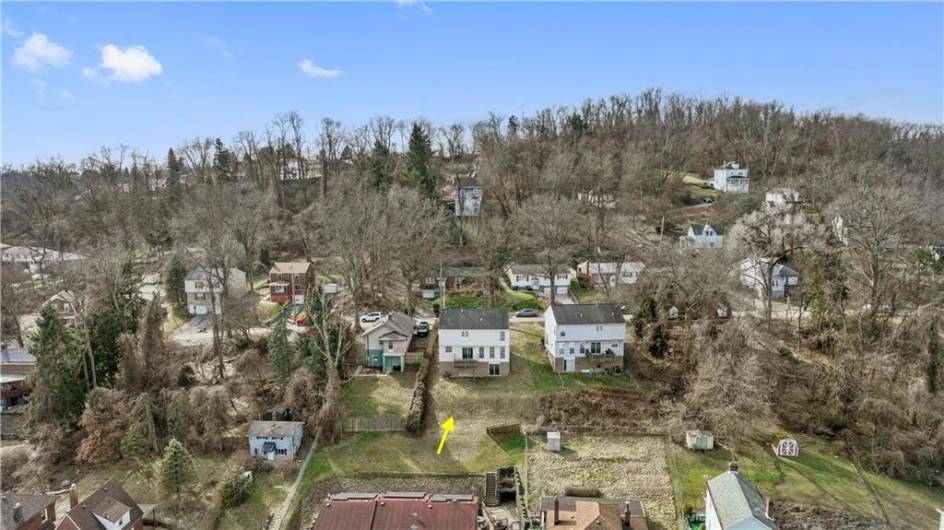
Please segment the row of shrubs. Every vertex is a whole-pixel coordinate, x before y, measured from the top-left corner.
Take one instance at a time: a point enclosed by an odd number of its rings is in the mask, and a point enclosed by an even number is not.
[[[419,365],[414,385],[412,397],[406,423],[406,428],[409,433],[416,435],[422,431],[423,420],[425,412],[425,406],[428,395],[427,391],[430,365],[435,354],[437,343],[436,325],[430,331],[426,350],[424,356]]]

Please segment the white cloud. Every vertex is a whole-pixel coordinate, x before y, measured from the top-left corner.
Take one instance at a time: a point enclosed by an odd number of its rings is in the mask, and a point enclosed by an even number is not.
[[[67,90],[61,90],[59,95],[62,100],[72,100],[73,98],[72,93]]]
[[[228,46],[222,39],[212,36],[204,38],[204,44],[218,53],[224,58],[229,59],[233,57],[233,55]]]
[[[299,63],[299,67],[302,72],[311,77],[326,78],[335,78],[339,76],[343,73],[341,69],[326,69],[314,64],[310,59],[304,59]]]
[[[47,83],[41,79],[31,78],[29,81],[31,85],[35,88],[37,95],[42,96],[45,94],[47,87]]]
[[[422,0],[395,0],[399,8],[408,8],[415,7],[421,10],[423,13],[428,15],[432,13],[431,8]]]
[[[44,66],[60,67],[68,63],[72,52],[59,44],[49,40],[45,34],[34,33],[14,51],[13,63],[30,70],[37,70]]]
[[[139,82],[162,73],[163,69],[161,64],[142,46],[131,46],[122,48],[112,44],[108,44],[101,49],[101,67],[111,71],[110,78],[117,81],[128,82]],[[87,76],[86,69],[83,69],[83,76]]]
[[[17,28],[9,17],[2,17],[2,34],[4,34],[14,38],[20,37],[25,34]]]
[[[95,80],[97,77],[97,73],[95,69],[91,67],[81,67],[81,73],[82,77],[88,80]]]

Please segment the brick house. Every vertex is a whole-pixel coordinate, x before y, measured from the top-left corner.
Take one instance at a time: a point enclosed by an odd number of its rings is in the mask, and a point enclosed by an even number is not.
[[[48,530],[52,528],[56,518],[55,507],[56,497],[48,495],[37,495],[8,492],[0,495],[0,527],[4,530]]]
[[[80,502],[78,498],[78,494],[74,484],[70,489],[70,509],[55,526],[55,530],[143,530],[143,510],[125,490],[114,479],[110,479],[93,493]]]
[[[312,263],[301,261],[293,262],[274,262],[269,272],[269,282],[270,298],[273,303],[299,305],[304,305],[307,293],[314,276]]]

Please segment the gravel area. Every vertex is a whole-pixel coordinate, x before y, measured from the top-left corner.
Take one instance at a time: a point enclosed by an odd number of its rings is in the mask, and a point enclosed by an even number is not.
[[[664,440],[660,437],[636,436],[606,436],[570,435],[565,432],[562,436],[562,452],[556,453],[547,450],[543,437],[531,437],[529,441],[528,464],[529,507],[536,509],[542,496],[564,495],[566,486],[598,487],[604,497],[635,499],[641,500],[651,529],[664,529],[675,528],[675,514],[672,488],[665,460]]]

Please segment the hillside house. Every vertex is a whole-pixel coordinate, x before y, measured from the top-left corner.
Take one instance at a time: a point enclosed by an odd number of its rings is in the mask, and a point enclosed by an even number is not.
[[[429,270],[420,280],[419,285],[421,298],[430,300],[435,298],[441,294],[440,290],[443,286],[448,290],[465,284],[482,275],[483,271],[481,267],[464,263],[455,263],[443,266],[439,269]]]
[[[710,224],[690,224],[687,233],[679,238],[679,244],[681,249],[705,249],[722,248],[724,239],[723,233],[720,228]]]
[[[28,374],[32,372],[36,364],[36,358],[25,348],[9,346],[3,343],[0,347],[0,371],[4,374]]]
[[[541,497],[542,530],[649,530],[644,510],[640,501],[635,499],[620,499],[589,497],[574,497],[570,496],[550,497]]]
[[[438,334],[438,354],[441,371],[455,377],[507,376],[510,372],[510,345],[509,318],[507,313],[500,309],[445,309],[440,316]]]
[[[615,304],[552,305],[545,313],[544,341],[549,361],[555,372],[561,373],[622,367],[623,363],[626,322],[622,313]]]
[[[74,292],[70,290],[64,290],[55,294],[46,300],[45,304],[50,304],[58,313],[66,325],[75,325],[78,314],[79,300]]]
[[[577,194],[577,200],[584,204],[594,208],[611,210],[616,208],[617,204],[616,200],[612,195],[604,193],[598,193],[591,191],[587,192],[581,192]]]
[[[0,410],[5,410],[10,407],[23,403],[25,398],[30,395],[31,389],[26,380],[35,367],[36,361],[35,357],[24,348],[10,347],[4,344],[0,353]]]
[[[222,284],[220,280],[223,275],[220,270],[211,275],[204,269],[198,268],[191,271],[185,278],[185,290],[187,297],[188,314],[193,315],[207,315],[212,314],[215,300],[215,314],[222,314],[222,303],[221,298],[223,294]],[[247,291],[246,274],[239,269],[231,268],[226,275],[227,293],[231,296],[241,296]]]
[[[742,284],[755,290],[759,297],[765,296],[765,286],[769,286],[769,299],[782,299],[795,287],[799,284],[799,274],[785,265],[778,263],[773,266],[772,270],[769,269],[769,263],[774,258],[748,258],[740,261],[740,279]],[[770,277],[766,278],[769,273]]]
[[[73,484],[69,491],[70,501],[70,510],[56,523],[55,530],[143,530],[143,523],[144,511],[124,489],[113,479],[112,478],[79,503],[77,490]]]
[[[447,207],[454,217],[461,218],[478,216],[480,212],[483,199],[483,194],[481,185],[478,180],[475,171],[470,174],[465,176],[458,175],[454,177],[451,185],[447,186],[444,197]]]
[[[549,296],[553,288],[557,296],[569,296],[571,280],[576,278],[576,271],[568,267],[561,268],[552,280],[547,275],[543,266],[531,264],[512,264],[506,272],[506,276],[512,289],[533,291],[543,296]]]
[[[577,270],[578,275],[592,278],[593,286],[598,287],[606,286],[613,288],[619,285],[630,285],[634,284],[638,281],[640,273],[646,266],[641,262],[592,262],[588,260],[583,262],[578,265]]]
[[[765,204],[772,206],[781,206],[796,205],[801,203],[799,191],[793,188],[774,188],[765,192]]]
[[[754,484],[748,480],[739,472],[737,464],[732,463],[728,471],[706,481],[705,506],[705,530],[777,530],[778,526],[769,513],[770,501],[762,495]]]
[[[383,493],[340,493],[328,495],[322,502],[312,530],[392,530],[396,529],[439,530],[478,530],[479,498],[472,495],[455,495],[406,492],[387,492]]]
[[[405,364],[405,358],[410,345],[413,334],[413,318],[401,312],[395,312],[386,315],[366,329],[362,333],[365,349],[365,366],[379,368],[385,373],[389,373],[393,371],[403,371]]]
[[[52,530],[56,517],[55,505],[57,497],[49,495],[24,494],[12,492],[5,492],[0,497],[0,527],[4,530]]]
[[[295,421],[252,421],[247,432],[249,450],[249,454],[258,459],[270,461],[293,460],[302,443],[304,423]]]
[[[737,162],[726,162],[719,168],[714,169],[714,177],[711,183],[715,189],[728,193],[748,193],[749,187],[748,169]]]
[[[306,261],[298,261],[294,262],[274,262],[269,272],[269,282],[270,300],[274,303],[281,304],[304,305],[310,284],[314,277],[312,264]]]

